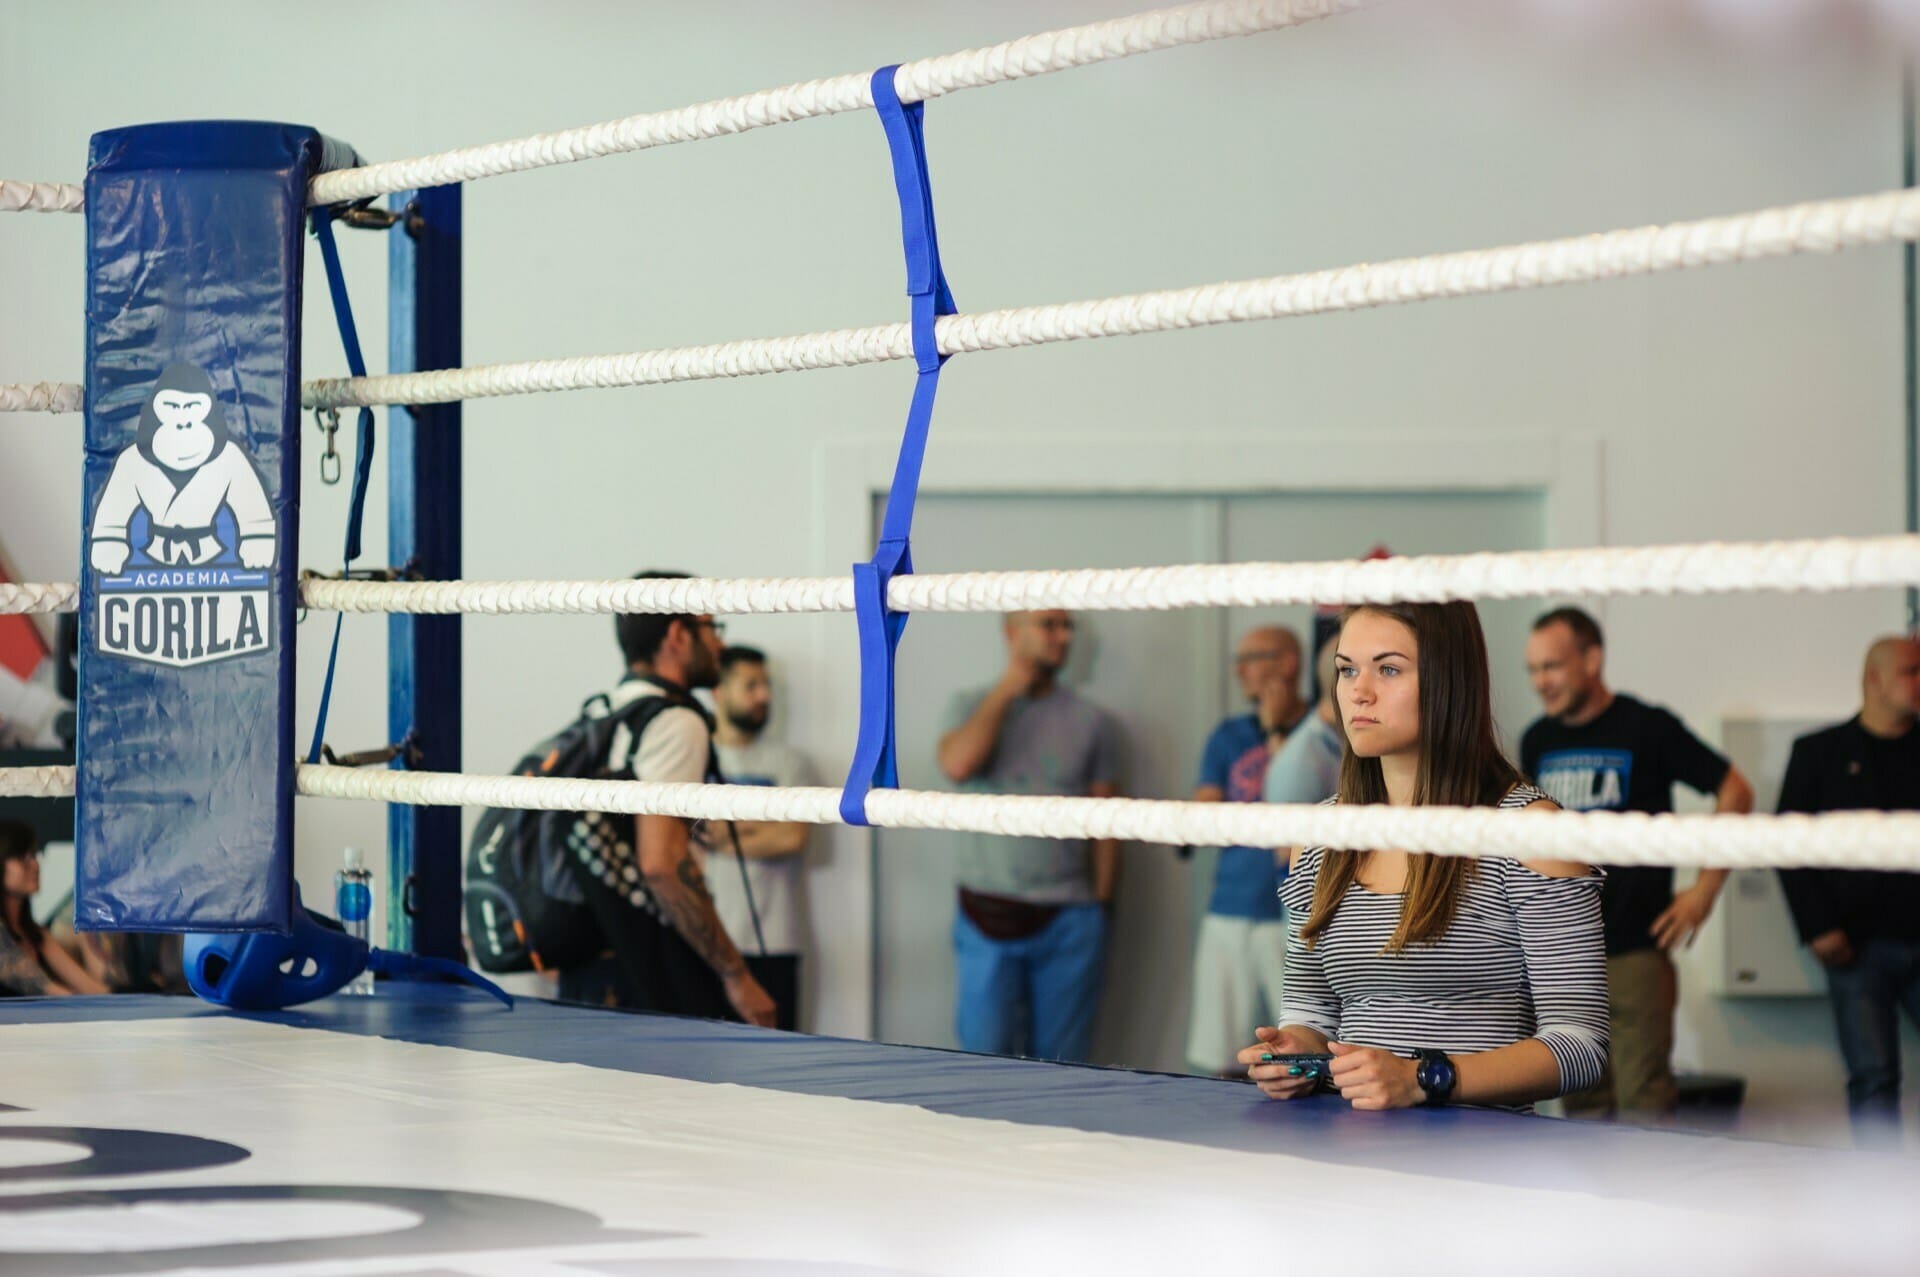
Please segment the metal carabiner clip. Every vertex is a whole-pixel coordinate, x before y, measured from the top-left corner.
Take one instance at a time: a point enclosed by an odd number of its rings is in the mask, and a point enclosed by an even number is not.
[[[336,447],[336,438],[339,427],[339,410],[335,408],[314,408],[315,421],[325,438],[325,449],[320,460],[320,472],[323,483],[330,486],[338,483],[342,475],[342,458]]]

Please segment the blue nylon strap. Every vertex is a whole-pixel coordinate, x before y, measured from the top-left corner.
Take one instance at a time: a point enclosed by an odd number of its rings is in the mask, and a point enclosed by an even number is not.
[[[312,215],[313,229],[319,242],[333,304],[351,375],[366,377],[366,367],[350,305],[332,227],[333,213],[327,208],[314,208]],[[342,565],[347,568],[361,554],[361,537],[366,497],[374,447],[374,417],[371,407],[361,406],[358,413],[355,465]],[[311,764],[319,763],[334,680],[344,613],[337,613],[320,704],[307,762]]]
[[[902,105],[893,82],[897,66],[879,69],[872,78],[873,101],[886,133],[899,203],[908,279],[913,345],[918,374],[874,558],[853,568],[861,666],[861,720],[854,758],[840,801],[840,816],[849,824],[866,826],[864,802],[872,786],[896,787],[895,657],[908,618],[887,608],[887,587],[895,575],[912,573],[910,530],[943,356],[938,351],[933,328],[937,316],[954,313],[955,306],[941,266],[924,143],[922,104]]]

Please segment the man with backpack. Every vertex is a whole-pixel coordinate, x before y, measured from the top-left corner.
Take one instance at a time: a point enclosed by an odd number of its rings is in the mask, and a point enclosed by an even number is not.
[[[776,1006],[752,973],[718,917],[687,822],[674,816],[609,817],[572,842],[577,879],[611,956],[560,972],[562,998],[644,1010],[738,1020],[769,1027],[775,1024]],[[722,630],[710,615],[633,614],[616,616],[616,630],[628,674],[609,697],[609,717],[619,721],[612,733],[605,774],[613,778],[672,783],[717,781],[710,720],[691,692],[714,687],[718,680]],[[684,577],[681,573],[645,572],[639,579]]]

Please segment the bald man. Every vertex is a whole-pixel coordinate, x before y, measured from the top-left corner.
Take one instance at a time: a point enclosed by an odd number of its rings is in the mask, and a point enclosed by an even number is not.
[[[1848,1072],[1847,1092],[1857,1143],[1898,1145],[1900,1060],[1896,1006],[1920,1025],[1920,873],[1816,869],[1780,872],[1798,931],[1827,972],[1839,1041]],[[1872,644],[1863,667],[1861,712],[1847,722],[1799,738],[1794,745],[1778,805],[1781,813],[1850,810],[1920,810],[1920,732],[1914,729],[1920,709],[1920,641],[1890,636]]]
[[[1196,937],[1187,1057],[1195,1072],[1243,1077],[1234,1060],[1247,1028],[1278,1015],[1286,931],[1277,893],[1280,878],[1271,848],[1225,847],[1219,852],[1208,909]],[[1282,626],[1266,626],[1247,631],[1239,640],[1234,660],[1237,683],[1250,710],[1228,717],[1217,726],[1205,745],[1194,802],[1261,802],[1267,764],[1307,711],[1299,693],[1301,650],[1297,635]]]

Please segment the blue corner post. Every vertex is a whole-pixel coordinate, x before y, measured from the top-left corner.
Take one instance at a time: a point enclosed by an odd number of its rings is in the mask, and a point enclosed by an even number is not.
[[[404,215],[390,234],[389,311],[389,367],[395,373],[459,367],[461,360],[461,186],[453,185],[394,194],[391,207]],[[461,577],[461,405],[395,406],[389,410],[389,561],[419,579],[450,580]],[[396,951],[456,960],[461,958],[461,813],[459,808],[393,805],[388,816],[389,875],[388,946]],[[461,771],[462,632],[460,616],[393,615],[389,619],[389,739],[414,745],[420,771]],[[404,755],[393,766],[408,766]]]

